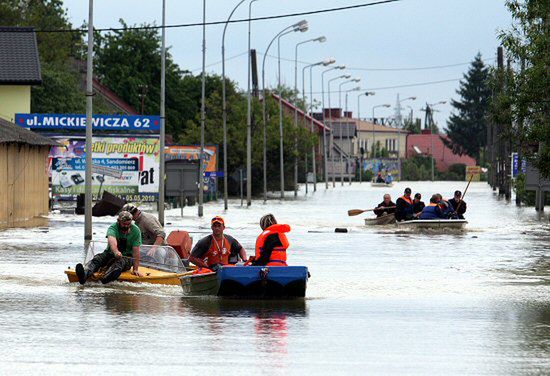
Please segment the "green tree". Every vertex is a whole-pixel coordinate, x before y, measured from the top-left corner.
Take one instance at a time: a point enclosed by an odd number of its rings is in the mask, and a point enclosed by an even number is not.
[[[456,111],[450,117],[447,123],[447,134],[450,140],[445,143],[452,149],[454,153],[461,155],[466,154],[476,159],[478,165],[480,160],[480,151],[486,144],[486,118],[491,92],[488,83],[488,69],[484,64],[480,54],[478,53],[464,77],[457,91],[461,98],[460,100],[452,100],[451,103]]]

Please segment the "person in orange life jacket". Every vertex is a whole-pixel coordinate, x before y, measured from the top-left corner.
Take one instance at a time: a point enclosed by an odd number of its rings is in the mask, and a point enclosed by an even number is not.
[[[437,195],[434,194],[430,199],[430,203],[424,208],[420,214],[419,219],[426,220],[442,219],[443,218],[443,214],[438,204],[438,199]]]
[[[230,264],[230,257],[235,256],[239,257],[243,260],[246,260],[246,251],[237,240],[230,236],[224,234],[225,223],[222,217],[216,216],[211,221],[212,234],[198,241],[193,248],[188,260],[200,268],[206,268],[216,272],[221,266]]]
[[[383,198],[383,202],[380,203],[376,209],[374,209],[374,213],[375,213],[377,217],[381,217],[381,216],[393,213],[395,213],[395,206],[396,204],[392,202],[391,197],[389,194],[384,194]],[[394,208],[386,209],[388,207],[392,207]]]
[[[405,188],[404,195],[397,199],[396,204],[396,221],[411,220],[414,218],[413,203],[411,196],[411,188]]]
[[[378,173],[376,180],[376,183],[385,183],[385,181],[381,174],[382,173]]]
[[[451,218],[455,219],[458,218],[454,209],[451,204],[447,201],[443,199],[442,195],[436,192],[435,196],[436,196],[438,200],[438,204],[441,210],[443,218]]]
[[[261,218],[260,225],[263,231],[257,239],[256,244],[255,255],[252,261],[252,266],[287,266],[286,261],[286,251],[289,247],[289,243],[285,233],[290,232],[290,226],[286,224],[277,224],[275,217],[271,214],[267,214]]]
[[[462,196],[461,191],[456,190],[458,191],[455,191],[454,196],[452,199],[448,200],[448,202],[453,208],[457,214],[458,218],[460,219],[464,219],[464,213],[466,212],[467,208],[466,202],[462,200]]]
[[[420,193],[416,193],[414,197],[413,203],[413,207],[414,217],[417,218],[418,218],[423,209],[424,209],[425,205],[423,201],[421,201],[421,195]]]

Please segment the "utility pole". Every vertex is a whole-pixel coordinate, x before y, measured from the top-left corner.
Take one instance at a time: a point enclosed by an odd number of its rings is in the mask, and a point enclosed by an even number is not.
[[[166,31],[165,27],[166,15],[166,0],[163,0],[162,5],[162,27],[161,62],[161,72],[160,107],[160,148],[159,155],[160,153],[159,180],[159,199],[158,203],[159,221],[164,227],[165,222],[164,217],[164,209],[165,177],[165,98],[165,66],[166,58],[165,37]]]
[[[92,152],[93,140],[92,135],[93,119],[93,48],[94,44],[93,25],[93,0],[89,0],[89,8],[88,31],[86,86],[86,156],[85,185],[85,233],[84,235],[86,247],[92,239]]]
[[[204,139],[205,125],[205,120],[206,116],[205,111],[205,91],[206,79],[205,75],[206,59],[206,0],[203,0],[203,19],[202,42],[202,65],[201,88],[201,114],[200,121],[201,125],[200,138],[201,146],[200,144],[199,163],[199,195],[198,216],[203,217],[203,196],[204,188],[203,190],[204,180],[204,151],[205,143]]]

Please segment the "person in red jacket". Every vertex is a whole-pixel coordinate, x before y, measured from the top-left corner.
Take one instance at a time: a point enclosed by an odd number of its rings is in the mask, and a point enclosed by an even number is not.
[[[272,214],[267,214],[261,218],[260,225],[263,231],[257,239],[256,244],[255,255],[251,264],[254,266],[287,266],[286,250],[288,249],[289,243],[285,233],[291,232],[290,226],[286,224],[278,224],[275,218]]]

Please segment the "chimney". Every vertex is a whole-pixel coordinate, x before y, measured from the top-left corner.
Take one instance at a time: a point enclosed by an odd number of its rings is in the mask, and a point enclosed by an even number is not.
[[[422,129],[421,132],[421,134],[426,135],[432,134],[431,130],[429,129]]]
[[[351,119],[352,117],[352,111],[345,111],[344,114],[344,118],[348,118]]]
[[[342,109],[338,108],[325,108],[324,110],[325,118],[340,119],[342,115]]]

